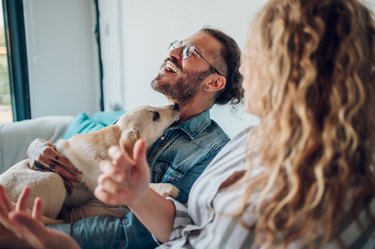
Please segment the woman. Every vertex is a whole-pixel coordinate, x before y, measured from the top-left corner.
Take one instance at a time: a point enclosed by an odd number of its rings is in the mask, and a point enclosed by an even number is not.
[[[374,136],[375,118],[374,101],[375,89],[375,22],[372,13],[358,0],[274,0],[267,3],[251,25],[241,67],[243,76],[247,111],[260,116],[260,125],[242,132],[222,150],[192,188],[187,207],[173,200],[166,200],[148,189],[149,173],[145,157],[145,141],[137,141],[133,160],[114,147],[109,152],[113,160],[101,164],[102,172],[95,195],[101,200],[110,204],[128,205],[159,242],[164,243],[161,247],[188,248],[281,248],[285,247],[302,248],[306,247],[317,248],[375,248],[375,242],[370,236],[374,236],[375,190],[375,140]],[[0,205],[2,223],[29,241],[30,233],[52,233],[49,229],[44,228],[38,220],[40,215],[40,201],[36,202],[33,219],[24,212],[23,202],[28,198],[21,197],[17,212],[7,205]],[[62,245],[47,236],[39,236],[37,248]],[[8,203],[2,189],[0,203]],[[27,228],[33,224],[37,232],[32,232]],[[59,240],[73,241],[60,235]]]

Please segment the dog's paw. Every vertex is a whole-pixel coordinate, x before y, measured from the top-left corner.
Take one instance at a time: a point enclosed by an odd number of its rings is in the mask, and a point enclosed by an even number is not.
[[[161,195],[165,197],[169,197],[176,198],[179,194],[180,192],[178,188],[171,184],[167,183],[151,183],[150,186],[152,189]]]

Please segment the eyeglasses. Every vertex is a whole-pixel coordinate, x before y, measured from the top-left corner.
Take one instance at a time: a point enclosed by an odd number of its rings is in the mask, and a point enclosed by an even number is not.
[[[175,40],[177,41],[172,42],[169,47],[168,50],[169,51],[179,48],[182,48],[181,53],[183,61],[184,60],[190,57],[194,52],[195,51],[218,75],[223,76],[218,70],[209,63],[197,49],[193,43],[191,43],[184,45],[183,46],[182,41]]]

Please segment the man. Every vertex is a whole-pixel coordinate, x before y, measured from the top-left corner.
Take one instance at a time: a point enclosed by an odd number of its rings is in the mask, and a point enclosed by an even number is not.
[[[228,137],[218,125],[210,119],[209,110],[214,104],[225,104],[229,102],[234,105],[240,103],[242,98],[241,77],[238,70],[240,62],[240,51],[235,41],[221,31],[205,28],[182,41],[173,42],[170,46],[168,55],[161,67],[158,76],[150,83],[153,89],[162,93],[171,101],[178,104],[181,112],[180,122],[167,129],[163,135],[147,150],[147,160],[150,166],[151,182],[164,182],[173,184],[181,191],[177,199],[182,203],[186,203],[191,186],[194,182],[223,146],[229,141]],[[103,216],[87,218],[71,224],[49,225],[54,228],[65,232],[74,238],[82,248],[154,248],[156,244],[150,233],[138,220],[131,211],[122,219],[109,216]],[[65,180],[67,187],[71,186],[73,181],[77,181],[80,177],[73,173],[75,168],[63,156],[58,154],[51,146],[47,146],[37,162],[48,169],[59,173]]]

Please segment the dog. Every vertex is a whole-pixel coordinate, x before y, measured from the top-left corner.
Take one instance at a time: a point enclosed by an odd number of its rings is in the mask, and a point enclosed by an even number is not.
[[[132,157],[134,143],[140,138],[143,138],[146,142],[147,147],[153,144],[163,133],[168,127],[179,119],[179,113],[178,104],[161,107],[142,106],[121,116],[118,121],[114,124],[92,133],[77,135],[67,140],[60,140],[56,145],[56,149],[61,153],[68,158],[71,163],[82,172],[81,182],[73,186],[71,193],[67,193],[62,179],[58,174],[51,172],[41,172],[30,169],[31,162],[27,159],[24,160],[11,167],[0,176],[0,184],[7,189],[10,199],[15,203],[23,188],[27,185],[31,187],[32,192],[27,204],[27,208],[31,209],[35,198],[39,196],[43,199],[44,206],[42,214],[52,219],[56,219],[62,210],[78,206],[83,206],[90,200],[94,198],[93,194],[97,184],[97,179],[101,173],[99,167],[99,162],[103,160],[109,159],[108,150],[111,146],[117,145]],[[158,183],[160,184],[150,184],[150,187],[163,196],[178,197],[179,191],[174,185],[168,184]],[[90,214],[90,216],[101,214],[101,209],[95,211],[95,214]],[[38,153],[29,149],[28,155]],[[125,213],[121,212],[117,215],[122,217]]]

